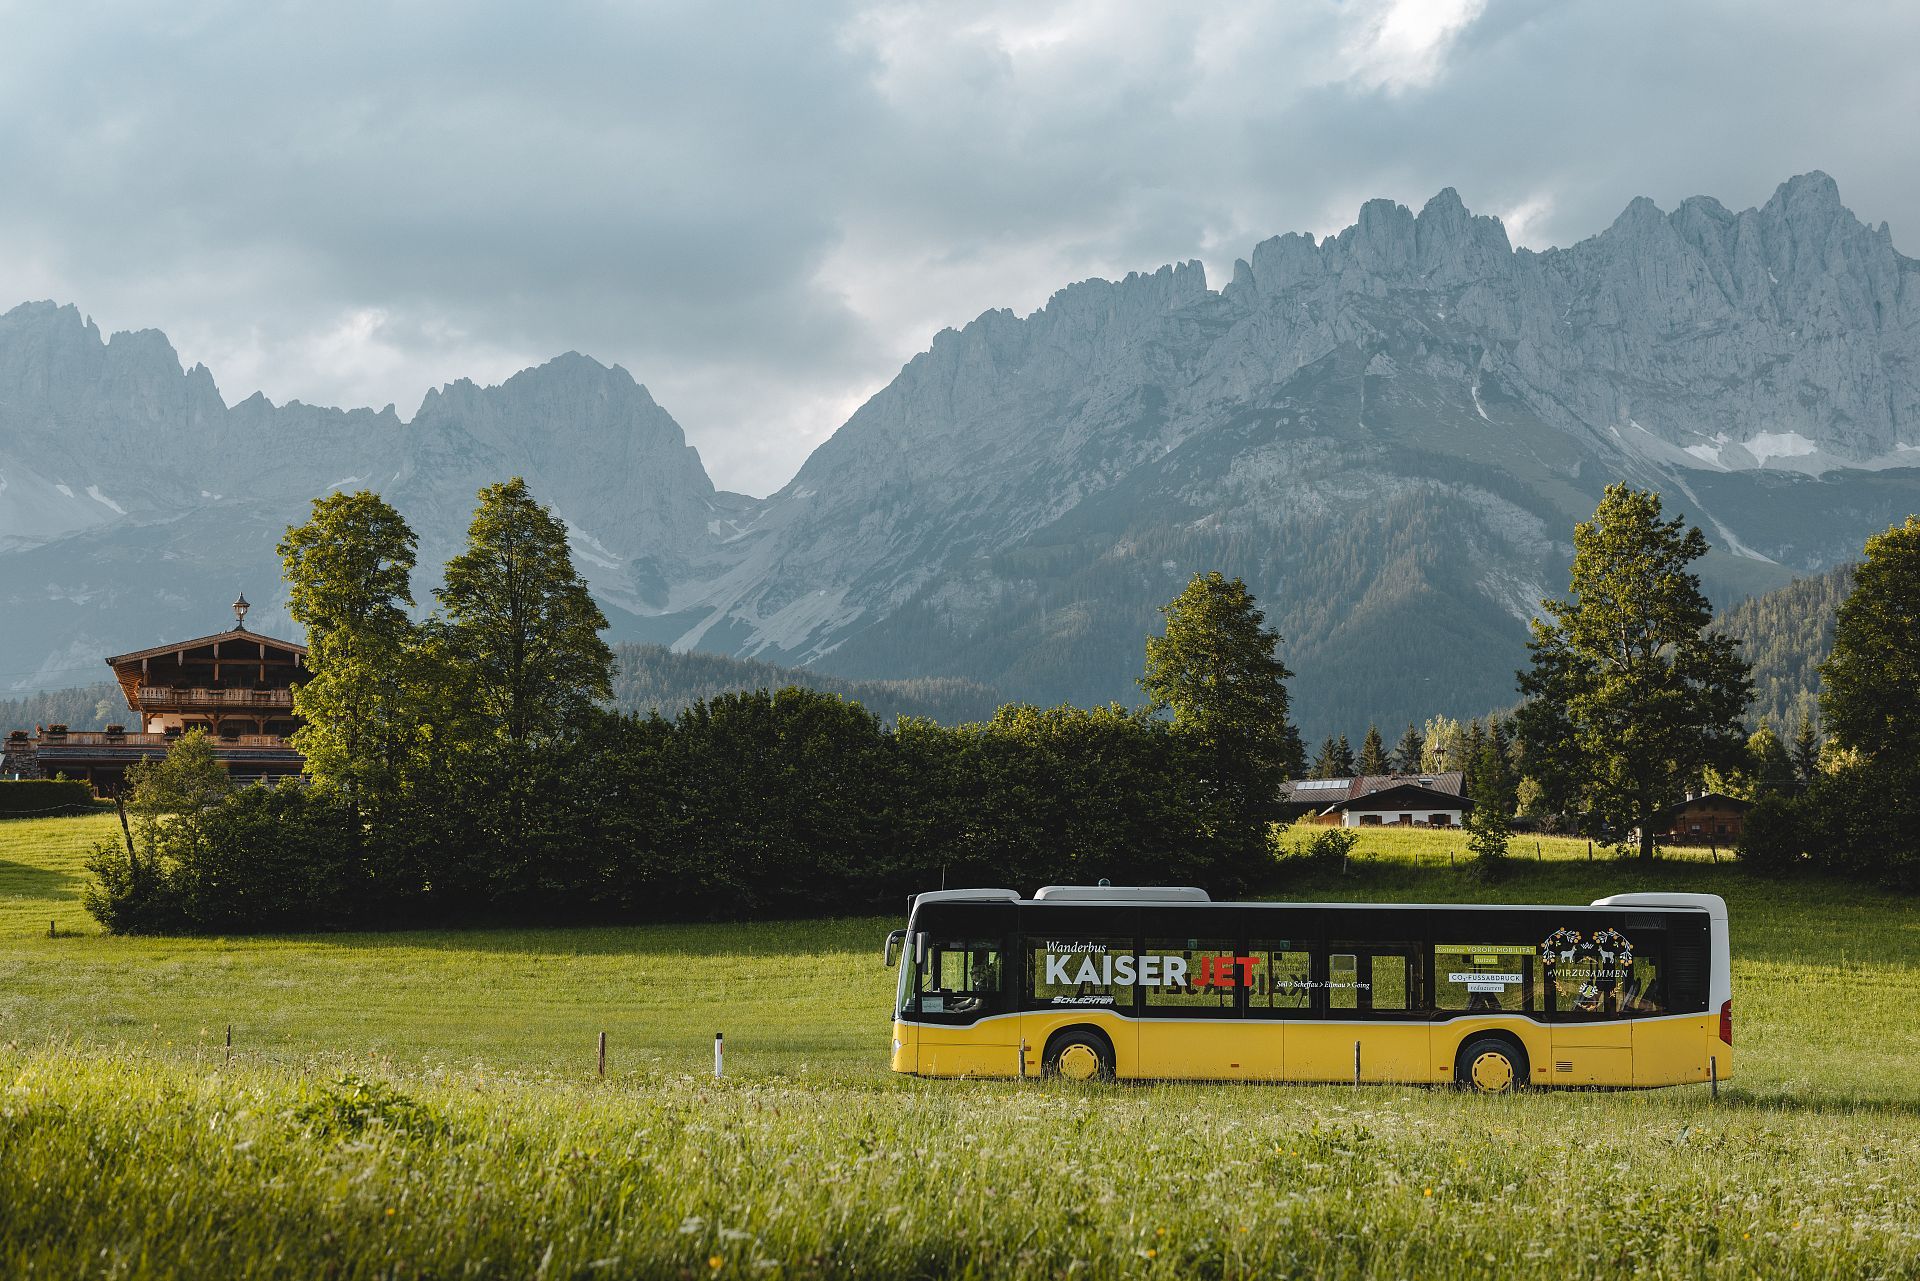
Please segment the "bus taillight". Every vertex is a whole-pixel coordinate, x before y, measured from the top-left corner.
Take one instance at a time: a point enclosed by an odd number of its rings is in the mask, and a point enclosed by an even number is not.
[[[1721,1040],[1730,1046],[1733,1042],[1733,1022],[1732,1003],[1730,999],[1723,1002],[1720,1011],[1720,1020],[1719,1035]]]

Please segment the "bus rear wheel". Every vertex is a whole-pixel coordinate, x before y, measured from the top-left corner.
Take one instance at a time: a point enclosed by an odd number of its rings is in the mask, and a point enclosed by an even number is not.
[[[1103,1038],[1092,1033],[1075,1031],[1061,1034],[1050,1043],[1043,1067],[1045,1075],[1075,1081],[1111,1081],[1116,1076],[1112,1050]]]
[[[1500,1037],[1482,1037],[1467,1043],[1461,1050],[1456,1061],[1456,1082],[1463,1088],[1486,1094],[1508,1094],[1524,1087],[1527,1081],[1525,1055],[1510,1042]]]

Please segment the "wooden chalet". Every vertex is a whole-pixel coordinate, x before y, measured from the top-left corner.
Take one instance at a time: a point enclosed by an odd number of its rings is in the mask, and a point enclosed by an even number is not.
[[[1752,802],[1717,792],[1708,792],[1668,807],[1657,815],[1654,824],[1656,840],[1663,844],[1704,844],[1715,845],[1731,843],[1739,838],[1743,831],[1746,814],[1752,807]]]
[[[1285,785],[1280,801],[1284,818],[1308,818],[1324,825],[1458,827],[1473,805],[1464,795],[1464,775],[1460,770],[1419,774],[1396,774],[1328,779],[1295,780]]]
[[[137,761],[163,756],[177,738],[194,729],[206,730],[226,771],[238,781],[258,781],[300,774],[304,760],[288,741],[300,724],[293,712],[292,690],[305,676],[306,647],[247,631],[244,620],[250,606],[242,595],[234,604],[235,625],[228,631],[106,658],[128,703],[129,723],[108,725],[104,731],[73,731],[61,725],[12,730],[5,741],[0,776],[28,778],[66,777],[88,781],[97,795],[111,796],[120,790],[128,767]]]

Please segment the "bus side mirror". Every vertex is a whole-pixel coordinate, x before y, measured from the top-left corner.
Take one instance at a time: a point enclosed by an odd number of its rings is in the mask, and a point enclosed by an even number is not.
[[[904,929],[891,931],[887,936],[883,946],[883,964],[890,969],[895,963],[895,951],[902,943],[907,933]]]
[[[927,934],[923,931],[913,933],[913,954],[916,965],[923,965],[926,959],[927,943]]]

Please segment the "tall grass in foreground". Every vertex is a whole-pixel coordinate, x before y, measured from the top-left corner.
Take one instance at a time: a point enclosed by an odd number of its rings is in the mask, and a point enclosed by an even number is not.
[[[1491,1099],[1400,1089],[1185,1087],[1086,1090],[1045,1084],[708,1082],[693,1077],[586,1085],[449,1075],[344,1083],[265,1067],[200,1073],[179,1062],[0,1049],[0,1273],[155,1277],[1072,1276],[1909,1276],[1920,1270],[1920,1158],[1907,1117],[1871,1107],[1812,1112],[1749,1106],[1735,1094],[1710,1107],[1700,1091]]]

